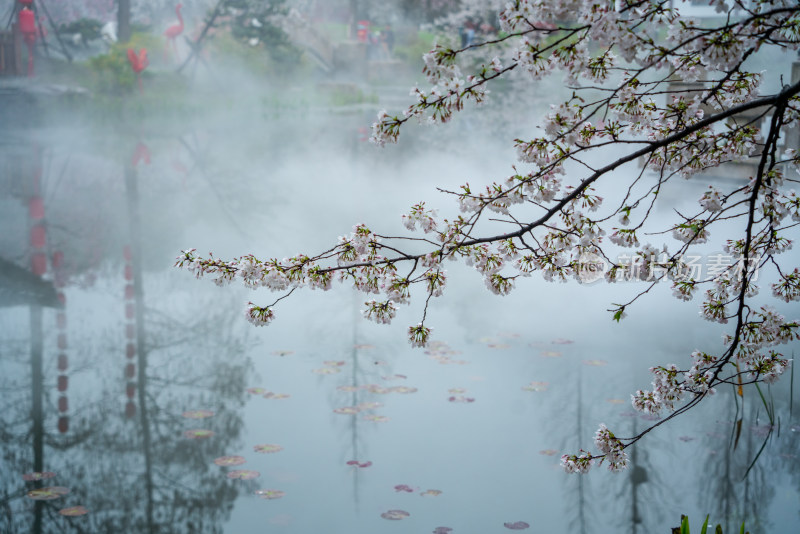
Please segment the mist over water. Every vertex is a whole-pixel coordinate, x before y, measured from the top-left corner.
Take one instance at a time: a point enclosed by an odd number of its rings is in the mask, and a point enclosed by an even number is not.
[[[644,289],[635,283],[547,283],[539,275],[520,280],[510,296],[493,296],[474,269],[448,263],[448,290],[427,310],[435,344],[427,350],[410,348],[404,332],[421,318],[421,302],[400,309],[391,327],[363,320],[364,296],[339,283],[330,292],[299,290],[276,307],[277,318],[268,328],[253,328],[243,317],[247,301],[267,306],[280,295],[233,285],[222,288],[173,267],[177,254],[188,247],[226,259],[251,253],[262,259],[320,252],[361,222],[382,235],[406,235],[399,216],[420,200],[447,217],[458,213],[455,198],[435,190],[490,183],[514,173],[513,137],[534,134],[539,115],[569,92],[555,79],[519,104],[514,123],[492,102],[438,127],[410,125],[398,145],[378,150],[365,139],[379,109],[400,113],[409,103],[408,89],[425,81],[415,65],[396,64],[396,74],[372,79],[363,68],[324,73],[309,65],[291,77],[255,73],[251,63],[212,54],[190,74],[180,74],[154,50],[152,74],[125,95],[77,90],[83,82],[65,75],[60,60],[41,58],[35,78],[2,80],[0,139],[0,470],[0,532],[216,532],[357,533],[428,532],[445,525],[456,533],[505,532],[504,524],[524,520],[537,533],[667,532],[685,514],[698,524],[706,514],[732,532],[746,519],[750,532],[794,532],[799,528],[800,434],[789,377],[762,391],[781,421],[769,436],[764,406],[753,390],[743,401],[725,389],[687,414],[650,432],[632,451],[633,468],[618,475],[602,469],[580,478],[558,468],[560,455],[591,447],[596,426],[605,422],[618,436],[632,436],[654,422],[632,412],[629,394],[650,384],[650,366],[685,362],[693,350],[719,351],[724,327],[699,320],[698,301],[676,301],[665,284],[641,300],[619,324],[607,310]],[[654,208],[654,228],[697,200],[706,183],[673,183]],[[51,500],[32,500],[27,493],[43,486],[70,490]],[[633,163],[614,177],[621,185],[641,170]],[[610,200],[624,193],[612,182],[597,191]],[[46,254],[45,271],[30,277],[37,252]],[[69,518],[58,510],[83,505],[89,513]],[[40,482],[22,479],[32,471],[56,473]],[[228,478],[234,470],[255,470],[255,479]],[[45,227],[44,246],[36,246],[32,228]],[[216,465],[225,456],[242,456],[245,464]],[[381,517],[390,509],[409,513],[399,521]],[[746,479],[742,477],[763,444],[767,444]],[[263,489],[285,492],[281,498],[265,499]],[[796,306],[776,306],[789,317],[797,314]],[[259,445],[280,445],[278,452],[258,452]],[[648,236],[657,247],[669,236]],[[200,21],[202,9],[186,3]],[[196,429],[214,433],[197,439]],[[338,412],[361,405],[356,414]]]

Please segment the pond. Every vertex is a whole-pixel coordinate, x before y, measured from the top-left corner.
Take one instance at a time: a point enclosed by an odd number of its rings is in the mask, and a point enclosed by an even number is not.
[[[226,259],[245,254],[276,258],[325,249],[361,221],[386,234],[402,234],[400,215],[421,199],[449,214],[456,203],[434,190],[505,176],[514,157],[509,144],[475,114],[455,121],[445,133],[419,128],[417,140],[379,151],[363,140],[378,106],[351,107],[344,112],[322,107],[275,108],[257,98],[213,104],[189,116],[160,114],[132,105],[121,120],[84,117],[75,108],[66,123],[45,117],[32,128],[6,123],[0,136],[0,218],[4,302],[0,311],[0,500],[2,533],[96,532],[483,533],[520,529],[541,533],[669,532],[686,513],[698,530],[703,517],[735,533],[744,519],[750,532],[800,532],[800,423],[789,377],[759,395],[724,390],[689,413],[654,430],[632,450],[632,468],[618,475],[601,468],[586,476],[568,475],[558,466],[561,454],[589,448],[598,423],[631,436],[655,422],[632,411],[629,394],[650,384],[649,366],[683,360],[696,348],[719,348],[723,329],[697,320],[697,302],[678,302],[663,287],[618,325],[609,319],[608,305],[636,288],[549,283],[533,276],[506,297],[491,296],[475,273],[453,264],[449,293],[428,311],[434,342],[425,350],[410,347],[404,329],[419,321],[420,307],[403,308],[392,326],[379,326],[361,319],[364,297],[341,285],[326,293],[303,291],[280,303],[278,318],[267,328],[254,328],[243,319],[245,302],[269,304],[275,296],[235,286],[221,288],[173,267],[177,254],[188,247]],[[406,86],[380,88],[382,105],[395,105]],[[695,198],[703,186],[685,182],[670,199]]]

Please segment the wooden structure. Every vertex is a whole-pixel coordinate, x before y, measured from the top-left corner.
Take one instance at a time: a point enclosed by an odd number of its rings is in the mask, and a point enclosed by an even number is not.
[[[21,58],[22,41],[21,34],[17,30],[15,23],[10,30],[0,30],[0,76],[19,76],[23,75],[22,57]]]

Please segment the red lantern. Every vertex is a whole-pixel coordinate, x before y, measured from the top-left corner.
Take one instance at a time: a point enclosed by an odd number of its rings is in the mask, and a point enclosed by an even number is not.
[[[130,320],[134,319],[135,315],[135,305],[132,303],[127,303],[126,306],[125,313],[126,319]]]
[[[68,359],[66,355],[64,354],[59,354],[58,359],[58,370],[63,372],[64,371],[68,368]]]
[[[136,406],[132,401],[128,401],[126,404],[125,413],[126,417],[131,418],[135,416],[136,414]]]
[[[128,383],[126,386],[126,395],[129,399],[133,399],[135,395],[136,389],[136,385],[132,383]]]
[[[32,247],[37,249],[45,247],[46,235],[45,227],[41,224],[37,224],[31,228],[30,241]]]
[[[37,30],[35,16],[34,12],[25,5],[19,12],[18,16],[19,28],[27,43],[30,40],[35,41]]]
[[[125,267],[124,272],[124,276],[126,281],[130,281],[133,280],[133,272],[132,267],[130,264],[126,264]]]
[[[134,287],[132,284],[128,284],[125,288],[125,299],[130,300],[134,298],[135,296],[135,292]]]
[[[58,408],[59,412],[63,413],[67,411],[68,409],[68,400],[66,396],[60,396],[58,400]]]
[[[34,12],[26,6],[19,11],[18,18],[18,25],[28,50],[28,76],[32,77],[34,73],[33,62],[33,47],[36,40],[37,29],[36,28],[36,20]]]
[[[31,261],[33,273],[37,275],[37,276],[41,276],[45,274],[47,270],[47,259],[45,254],[41,252],[33,253]]]
[[[68,388],[68,377],[65,375],[62,375],[58,376],[57,388],[59,392],[65,392]]]
[[[136,167],[140,161],[144,161],[144,163],[149,165],[151,162],[151,155],[148,146],[141,142],[138,142],[134,150],[131,161],[133,166]]]
[[[128,343],[126,347],[126,357],[129,359],[133,359],[136,355],[136,348],[134,344],[132,343]]]
[[[58,429],[61,434],[66,433],[69,429],[69,417],[67,416],[60,416],[58,422]]]
[[[132,378],[134,377],[136,373],[136,369],[134,364],[127,364],[125,368],[125,374],[126,378]]]
[[[32,220],[41,220],[44,216],[44,207],[43,202],[41,197],[37,196],[33,197],[29,200],[29,218]]]
[[[64,256],[63,252],[59,251],[57,251],[53,253],[52,262],[54,268],[57,269],[61,268],[63,264],[63,260]]]

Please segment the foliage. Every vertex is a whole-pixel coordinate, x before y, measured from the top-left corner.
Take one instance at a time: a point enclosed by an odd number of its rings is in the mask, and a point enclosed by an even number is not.
[[[267,1],[247,0],[225,0],[222,5],[223,11],[227,14],[220,21],[215,23],[216,27],[226,26],[235,40],[242,44],[260,52],[266,51],[272,63],[280,70],[292,70],[297,66],[302,54],[301,50],[292,43],[284,27],[289,11],[285,0],[271,0]]]
[[[783,150],[781,134],[800,120],[800,80],[768,93],[763,83],[772,73],[749,71],[744,62],[769,50],[800,49],[800,7],[795,0],[710,1],[726,18],[701,25],[680,15],[669,0],[517,0],[506,3],[497,17],[503,36],[459,49],[438,45],[424,56],[424,72],[432,87],[412,89],[416,101],[401,114],[380,113],[373,127],[373,141],[380,146],[395,142],[408,120],[445,124],[468,103],[482,104],[488,97],[487,87],[503,79],[522,77],[521,92],[559,71],[572,94],[542,118],[539,132],[513,141],[519,158],[512,174],[479,187],[465,183],[458,191],[444,191],[456,201],[462,213],[447,220],[422,201],[401,218],[408,231],[422,230],[424,237],[386,236],[361,223],[325,251],[282,259],[262,259],[249,255],[228,261],[184,251],[176,263],[198,276],[213,275],[220,286],[238,279],[248,288],[267,288],[282,295],[269,305],[247,304],[244,316],[255,325],[264,326],[276,319],[275,306],[299,288],[328,290],[334,281],[347,283],[368,296],[364,317],[383,325],[392,322],[398,307],[420,297],[424,305],[420,322],[407,328],[408,341],[417,348],[429,344],[432,330],[426,323],[429,301],[443,295],[449,282],[444,260],[460,261],[476,269],[489,290],[500,296],[513,292],[518,281],[537,272],[547,281],[627,283],[637,294],[612,304],[609,318],[621,322],[646,296],[667,284],[676,298],[687,301],[701,294],[700,317],[728,328],[723,351],[700,347],[677,363],[652,367],[652,388],[631,395],[634,409],[663,418],[633,437],[619,437],[601,423],[594,438],[597,451],[562,455],[562,466],[569,473],[584,473],[603,462],[614,473],[630,465],[626,450],[658,425],[693,408],[724,384],[743,385],[775,381],[791,365],[779,346],[800,339],[798,322],[785,319],[770,303],[754,300],[765,277],[773,300],[792,302],[800,301],[800,269],[786,257],[800,221],[800,198],[792,188],[800,158],[796,150]],[[740,182],[712,183],[691,207],[678,209],[666,224],[652,214],[680,178],[704,182],[703,171],[733,162],[745,163],[749,176]],[[462,74],[462,57],[476,50],[499,53],[469,75]],[[696,264],[711,238],[727,254],[713,269]],[[670,240],[660,248],[646,241],[652,237]]]
[[[435,38],[433,33],[425,31],[420,31],[415,34],[414,40],[409,42],[398,42],[394,48],[393,54],[398,59],[408,62],[421,62],[420,59],[424,53],[428,51],[433,45]]]
[[[672,528],[672,534],[690,534],[690,530],[688,517],[682,514],[681,519],[681,526]],[[700,534],[706,534],[708,530],[708,524],[709,518],[707,515],[701,527]],[[718,524],[714,530],[714,534],[723,534],[722,526]],[[749,531],[745,532],[745,523],[743,522],[740,529],[740,534],[749,534]]]
[[[134,33],[129,42],[124,44],[116,43],[112,45],[108,53],[90,58],[88,63],[93,76],[93,85],[96,90],[103,93],[118,94],[124,94],[133,90],[136,85],[136,75],[132,69],[127,56],[127,49],[132,48],[138,51],[142,48],[146,48],[151,54],[155,51],[163,49],[163,42],[160,38],[147,33]],[[146,77],[149,73],[145,70],[141,75]]]
[[[86,18],[82,18],[67,24],[59,24],[59,33],[71,35],[79,34],[82,43],[85,45],[90,41],[98,39],[101,37],[101,31],[102,23],[98,20]]]

